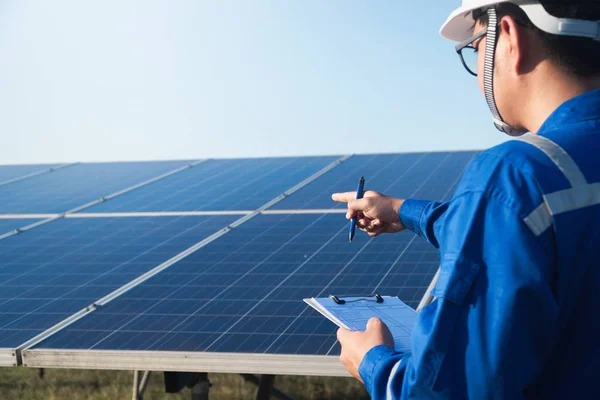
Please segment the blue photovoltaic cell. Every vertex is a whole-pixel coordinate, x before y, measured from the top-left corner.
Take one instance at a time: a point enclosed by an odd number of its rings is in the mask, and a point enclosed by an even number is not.
[[[458,179],[469,162],[477,153],[473,152],[443,152],[439,153],[419,153],[353,156],[343,163],[274,206],[273,209],[325,209],[346,207],[331,200],[331,194],[337,192],[355,191],[360,177],[364,176],[366,180],[365,189],[378,191],[390,196],[402,198],[414,198],[438,200],[443,192]]]
[[[1,183],[17,178],[23,177],[29,175],[33,173],[40,172],[56,166],[55,164],[39,164],[37,165],[0,165],[0,183]]]
[[[40,221],[40,219],[4,219],[0,218],[0,235],[16,230],[14,229],[22,228]]]
[[[157,350],[302,354],[335,354],[335,326],[303,303],[301,298],[314,296],[377,293],[387,295],[398,295],[412,307],[416,307],[438,266],[438,253],[432,246],[408,232],[371,239],[360,231],[352,244],[348,243],[348,224],[341,214],[315,215],[262,215],[254,218],[162,272],[42,342],[37,348]]]
[[[147,180],[186,165],[187,161],[167,161],[163,162],[141,162],[77,164],[16,182],[0,186],[0,213],[10,214],[33,213],[61,213]]]
[[[235,220],[237,216],[212,216],[208,217],[97,218],[76,219],[72,218],[56,220],[20,234],[0,240],[0,347],[14,348],[43,331],[188,248]]]
[[[260,207],[339,158],[340,157],[298,157],[296,158],[277,158],[210,160],[190,169],[90,208],[88,212],[134,212],[179,211],[242,210],[253,210]]]

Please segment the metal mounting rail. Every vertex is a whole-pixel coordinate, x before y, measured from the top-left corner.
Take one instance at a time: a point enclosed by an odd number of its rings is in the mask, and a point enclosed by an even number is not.
[[[63,217],[70,219],[109,218],[159,217],[216,216],[237,215],[241,216],[251,214],[255,212],[254,210],[225,210],[221,211],[178,211],[156,212],[115,212],[93,213],[59,214],[0,214],[0,220],[19,219],[47,219]],[[263,210],[259,212],[264,215],[278,215],[301,214],[339,214],[348,212],[345,208],[313,209],[308,208],[306,209],[291,209]]]
[[[64,218],[111,218],[116,217],[120,218],[135,217],[170,217],[193,216],[212,216],[235,215],[245,215],[253,213],[253,210],[226,210],[224,211],[180,211],[146,212],[117,212],[95,213],[84,213],[66,214]]]
[[[17,235],[24,232],[32,229],[36,227],[53,221],[59,219],[63,217],[63,214],[59,214],[55,216],[26,226],[21,228],[16,229],[12,231],[2,235],[0,235],[0,240],[4,239],[11,236]]]
[[[0,220],[15,219],[44,219],[53,218],[61,216],[61,214],[55,213],[49,213],[47,214],[0,214]]]
[[[267,210],[260,212],[265,215],[287,215],[294,214],[292,215],[301,214],[343,214],[347,213],[347,208],[332,208],[328,209],[289,209]]]
[[[0,182],[0,186],[6,185],[12,183],[27,179],[33,177],[47,173],[53,172],[59,169],[65,168],[71,166],[78,164],[76,163],[71,163],[67,164],[63,164],[48,168],[38,171],[25,175],[7,180],[2,182]]]

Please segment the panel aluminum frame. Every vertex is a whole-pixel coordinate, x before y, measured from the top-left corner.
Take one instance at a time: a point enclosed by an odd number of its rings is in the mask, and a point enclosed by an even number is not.
[[[340,362],[337,356],[293,355],[236,353],[149,351],[97,350],[31,349],[25,349],[22,355],[23,366],[37,368],[59,368],[163,371],[230,373],[238,374],[249,373],[256,374],[347,377],[351,376]]]

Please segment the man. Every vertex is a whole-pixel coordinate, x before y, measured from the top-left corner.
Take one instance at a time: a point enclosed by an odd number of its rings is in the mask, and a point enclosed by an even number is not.
[[[354,376],[363,381],[373,399],[600,399],[600,1],[512,1],[464,0],[463,6],[452,14],[441,30],[442,36],[461,43],[456,47],[465,66],[477,79],[493,114],[496,127],[513,136],[532,133],[483,152],[468,167],[452,200],[445,203],[396,199],[368,191],[362,200],[353,200],[354,192],[332,195],[334,200],[348,203],[347,219],[358,215],[358,226],[372,236],[410,229],[440,249],[440,274],[433,293],[435,300],[421,311],[412,338],[411,350],[396,352],[388,328],[377,319],[370,320],[365,332],[337,331],[342,348],[341,361]],[[468,64],[467,51],[477,53],[475,65]]]

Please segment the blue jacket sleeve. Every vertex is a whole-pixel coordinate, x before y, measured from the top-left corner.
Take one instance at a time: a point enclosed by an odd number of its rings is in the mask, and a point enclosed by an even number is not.
[[[401,211],[405,225],[440,249],[440,276],[433,293],[436,299],[422,310],[413,333],[410,353],[402,354],[384,346],[374,347],[363,359],[358,371],[373,399],[405,399],[412,398],[443,399],[517,399],[522,398],[538,374],[555,341],[558,307],[552,291],[553,254],[531,232],[523,221],[517,194],[510,192],[515,183],[489,175],[480,177],[482,190],[465,190],[458,192],[451,201],[443,203],[407,201]]]

